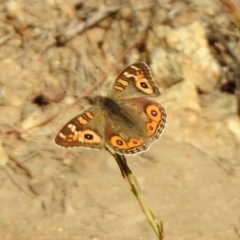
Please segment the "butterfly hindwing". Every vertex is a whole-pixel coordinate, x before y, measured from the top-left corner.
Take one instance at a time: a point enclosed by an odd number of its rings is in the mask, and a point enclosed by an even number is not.
[[[139,98],[135,99],[130,99],[126,101],[133,106],[138,109],[139,113],[141,119],[147,119],[144,123],[144,127],[146,132],[147,138],[147,142],[150,143],[158,139],[163,131],[164,127],[165,129],[166,119],[167,115],[165,110],[162,105],[158,102],[154,100],[147,98]]]
[[[132,154],[146,150],[151,143],[159,138],[165,126],[166,120],[166,113],[164,109],[161,104],[156,101],[146,98],[136,98],[122,101],[119,101],[119,105],[121,109],[121,112],[115,118],[111,118],[107,121],[105,133],[106,141],[106,145],[110,148],[119,153],[124,154]],[[122,119],[121,115],[125,116]]]

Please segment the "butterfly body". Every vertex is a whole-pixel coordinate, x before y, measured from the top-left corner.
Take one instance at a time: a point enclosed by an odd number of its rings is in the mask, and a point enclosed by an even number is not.
[[[100,96],[95,97],[93,106],[85,110],[66,124],[57,135],[55,140],[56,144],[65,147],[78,147],[80,146],[99,149],[106,147],[121,154],[134,154],[146,150],[151,143],[158,139],[165,125],[166,119],[166,114],[164,109],[160,103],[148,97],[158,96],[160,93],[157,86],[152,78],[150,70],[145,63],[135,63],[123,70],[112,84],[106,97]]]

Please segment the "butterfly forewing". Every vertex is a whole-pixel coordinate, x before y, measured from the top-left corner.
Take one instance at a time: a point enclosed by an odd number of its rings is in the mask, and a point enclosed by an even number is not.
[[[85,110],[75,117],[68,122],[60,131],[57,135],[55,139],[56,144],[63,147],[82,147],[99,148],[99,149],[103,147],[105,142],[104,135],[105,122],[104,117],[101,113],[100,107],[96,105]]]
[[[109,90],[108,96],[119,99],[125,99],[141,97],[154,97],[160,95],[159,89],[158,88],[152,77],[152,75],[150,69],[145,63],[139,62],[140,63],[135,63],[129,66],[122,71],[120,73],[112,84]]]

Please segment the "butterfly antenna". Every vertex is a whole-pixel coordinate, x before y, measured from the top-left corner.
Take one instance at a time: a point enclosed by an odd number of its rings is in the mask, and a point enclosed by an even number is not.
[[[92,95],[87,95],[83,94],[85,95],[80,95],[75,93],[67,92],[65,89],[63,92],[64,94],[78,97],[92,97]]]

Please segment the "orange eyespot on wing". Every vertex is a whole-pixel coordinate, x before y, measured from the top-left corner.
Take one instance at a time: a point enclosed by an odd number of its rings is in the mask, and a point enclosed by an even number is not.
[[[139,139],[131,138],[130,139],[128,142],[129,149],[130,148],[135,148],[140,146],[144,144],[144,143],[143,139]]]
[[[146,108],[146,113],[149,118],[153,121],[158,123],[159,122],[161,121],[162,117],[161,110],[160,110],[158,105],[152,105],[154,104],[150,105]]]
[[[120,137],[121,136],[116,135],[112,137],[111,136],[110,143],[113,147],[116,147],[120,149],[127,149],[129,148],[127,142]]]
[[[152,141],[153,140],[157,139],[159,137],[165,126],[166,120],[166,113],[163,107],[159,104],[151,104],[147,106],[145,110],[147,115],[148,116],[150,120],[147,124],[147,134],[150,138],[153,137]]]
[[[147,79],[143,78],[138,78],[136,81],[135,85],[138,89],[147,94],[149,94],[149,95],[154,93],[154,89],[153,88]]]
[[[123,154],[132,154],[146,150],[148,146],[146,142],[142,139],[131,138],[127,141],[122,138],[118,135],[115,135],[111,137],[109,142],[111,147],[112,148],[117,152]]]
[[[83,146],[90,145],[100,145],[102,141],[102,137],[97,133],[96,132],[89,129],[85,129],[87,130],[80,131],[76,131],[76,129],[73,133],[69,134],[66,134],[66,135],[61,132],[57,135],[56,140],[55,140],[58,145],[66,147],[71,147],[85,145]]]
[[[78,140],[79,142],[83,142],[89,144],[100,144],[102,140],[101,136],[97,134],[97,133],[89,129],[85,129],[87,130],[81,131],[78,133]]]
[[[150,82],[146,77],[144,74],[143,70],[140,68],[135,67],[137,66],[131,66],[128,68],[132,68],[136,71],[133,73],[129,72],[126,70],[123,74],[129,81],[133,81],[135,82],[134,84],[136,88],[149,95],[154,93],[154,91],[153,87]]]
[[[148,123],[147,124],[147,133],[149,137],[153,136],[156,132],[156,130],[158,126],[157,122],[152,121]]]

